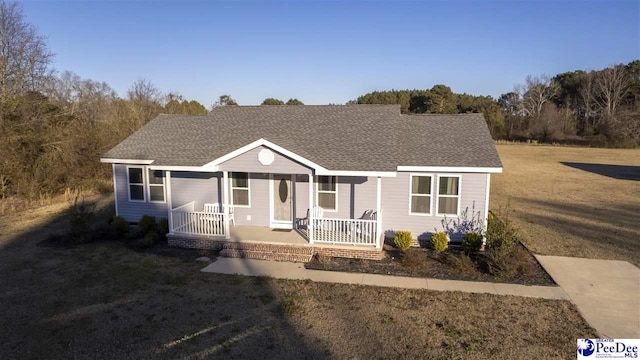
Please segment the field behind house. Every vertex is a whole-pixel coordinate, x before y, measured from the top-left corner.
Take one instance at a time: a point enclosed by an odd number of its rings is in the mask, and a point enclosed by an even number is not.
[[[504,173],[492,175],[490,207],[494,210],[509,204],[511,215],[521,228],[525,244],[537,254],[624,260],[640,266],[640,150],[606,149],[546,146],[516,145],[496,145],[504,166]]]
[[[117,242],[102,242],[66,248],[37,246],[49,231],[58,231],[67,227],[61,204],[0,217],[0,359],[153,359],[252,358],[296,359],[336,358],[413,359],[417,358],[458,359],[575,358],[575,338],[596,336],[570,302],[495,295],[399,289],[224,275],[199,272],[205,264],[193,261],[199,252],[185,250],[169,253],[138,253]]]

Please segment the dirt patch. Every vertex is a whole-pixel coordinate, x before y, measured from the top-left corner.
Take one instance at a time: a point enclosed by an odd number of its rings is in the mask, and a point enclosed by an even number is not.
[[[538,254],[621,260],[640,266],[640,191],[640,150],[608,149],[520,145],[496,145],[504,167],[503,173],[491,175],[491,208],[496,209],[501,205],[510,204],[512,218],[522,230],[523,242],[534,252]]]
[[[519,243],[517,266],[521,267],[516,276],[508,277],[495,276],[489,273],[485,257],[481,254],[473,260],[463,254],[461,250],[455,249],[450,249],[442,253],[438,253],[430,249],[422,248],[410,248],[404,253],[385,244],[384,251],[385,257],[381,260],[352,259],[333,257],[314,257],[311,262],[304,264],[307,269],[350,272],[402,276],[456,280],[492,282],[551,286],[556,284],[528,250]]]

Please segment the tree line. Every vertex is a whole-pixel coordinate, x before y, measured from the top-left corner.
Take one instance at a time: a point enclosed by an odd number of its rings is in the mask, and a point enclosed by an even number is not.
[[[106,83],[82,78],[71,72],[56,73],[51,64],[53,53],[47,48],[45,40],[24,18],[21,8],[15,3],[0,1],[0,139],[0,199],[13,196],[28,199],[32,199],[61,192],[68,188],[103,189],[110,190],[110,167],[99,163],[100,155],[130,135],[160,113],[207,114],[207,109],[196,101],[190,101],[175,93],[164,94],[148,80],[141,79],[134,82],[122,98]]]
[[[0,0],[0,138],[0,199],[14,196],[30,200],[71,189],[93,189],[109,191],[113,188],[110,182],[111,171],[109,166],[99,162],[100,156],[136,131],[161,113],[174,114],[207,115],[209,109],[195,100],[190,100],[175,92],[163,93],[149,80],[139,78],[130,86],[125,95],[121,96],[105,82],[82,78],[69,70],[58,74],[51,65],[54,54],[47,48],[45,39],[26,21],[19,5]],[[303,105],[300,100],[291,98],[286,102],[269,97],[262,104]],[[211,107],[238,104],[230,95],[222,95]]]
[[[175,92],[163,93],[148,79],[135,80],[124,95],[119,95],[108,83],[83,78],[69,71],[58,73],[51,65],[54,54],[47,48],[45,39],[25,19],[18,4],[0,0],[0,140],[0,199],[11,197],[30,199],[62,192],[66,189],[93,189],[111,191],[111,167],[99,162],[100,156],[161,113],[204,115],[213,107],[239,105],[230,95],[221,95],[208,109],[197,101],[187,99]],[[608,146],[638,146],[640,142],[640,60],[624,65],[618,65],[596,71],[576,71],[553,76],[528,77],[523,84],[497,98],[455,93],[446,85],[437,85],[425,90],[400,90],[378,91],[363,95],[347,104],[399,104],[403,113],[458,113],[483,112],[494,137],[498,139],[534,139],[542,141],[585,141]],[[267,97],[261,105],[303,105],[302,101],[292,97],[286,101]]]
[[[640,59],[625,64],[619,64],[599,70],[578,70],[550,76],[528,76],[522,84],[515,85],[513,91],[500,95],[497,100],[489,96],[479,96],[455,93],[446,85],[435,85],[431,89],[375,91],[361,96],[348,103],[355,104],[400,104],[402,113],[429,114],[483,113],[494,139],[533,140],[544,142],[560,142],[586,145],[620,147],[640,147]]]
[[[587,71],[579,70],[558,74],[552,77],[546,76],[528,76],[523,84],[516,86],[513,91],[500,96],[498,101],[505,116],[504,124],[500,124],[500,133],[502,137],[512,139],[536,139],[543,142],[566,141],[599,146],[628,147],[636,147],[640,145],[640,60],[635,60],[627,64],[618,64],[603,69]]]

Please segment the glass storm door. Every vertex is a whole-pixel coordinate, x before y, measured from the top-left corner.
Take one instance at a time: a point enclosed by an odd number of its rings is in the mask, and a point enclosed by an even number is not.
[[[292,228],[292,186],[291,175],[274,174],[272,178],[272,227],[283,228]]]

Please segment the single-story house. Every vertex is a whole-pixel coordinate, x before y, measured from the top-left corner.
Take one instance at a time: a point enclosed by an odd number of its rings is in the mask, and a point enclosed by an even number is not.
[[[295,246],[307,249],[304,253],[323,252],[334,255],[371,258],[379,257],[385,237],[392,237],[396,230],[409,230],[417,241],[442,228],[444,219],[456,219],[464,214],[485,222],[488,212],[491,173],[501,173],[502,165],[482,114],[436,115],[403,115],[398,105],[330,105],[326,106],[220,106],[204,116],[176,115],[160,115],[102,156],[101,162],[112,163],[116,214],[131,222],[137,222],[144,214],[169,219],[169,245],[199,248],[228,248],[228,253],[259,251],[277,252],[293,244],[277,242],[295,233]],[[460,235],[453,234],[452,241],[460,241]]]

